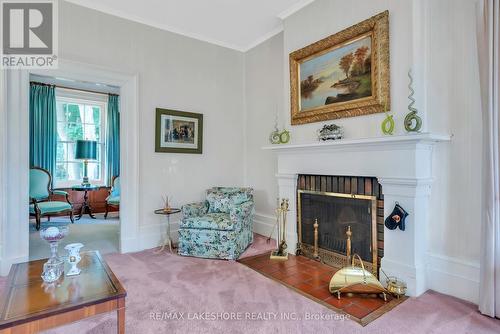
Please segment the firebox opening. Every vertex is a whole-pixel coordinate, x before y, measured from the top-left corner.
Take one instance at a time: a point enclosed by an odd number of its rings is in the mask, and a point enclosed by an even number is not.
[[[349,177],[319,176],[308,176],[300,175],[299,179],[297,201],[299,252],[308,257],[313,257],[319,254],[320,260],[337,268],[346,265],[346,246],[347,242],[346,233],[348,226],[352,231],[351,242],[352,252],[360,255],[366,268],[378,276],[378,268],[380,264],[380,246],[383,246],[383,236],[380,232],[379,223],[381,210],[383,216],[383,199],[381,195],[381,188],[375,178],[362,178],[364,183],[369,183],[375,191],[367,191],[363,194],[359,194],[358,187],[352,188],[350,193],[323,191],[316,189],[303,189],[308,182],[300,182],[305,178],[336,178],[344,180]],[[314,249],[314,222],[318,221],[318,249]]]

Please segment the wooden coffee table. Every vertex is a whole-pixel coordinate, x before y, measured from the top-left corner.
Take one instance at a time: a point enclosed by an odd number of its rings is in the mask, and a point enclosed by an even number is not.
[[[46,259],[17,264],[13,265],[10,271],[3,296],[0,303],[0,334],[35,333],[66,324],[99,314],[113,311],[117,311],[117,323],[118,333],[125,333],[125,305],[126,291],[97,251],[82,252],[82,259],[78,266],[82,271],[81,275],[70,277],[61,277],[57,286],[45,284],[40,276]]]

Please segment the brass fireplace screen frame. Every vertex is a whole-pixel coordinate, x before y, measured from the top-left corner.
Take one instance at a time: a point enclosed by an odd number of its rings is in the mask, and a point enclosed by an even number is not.
[[[372,219],[371,230],[371,244],[372,262],[363,261],[365,267],[377,277],[378,277],[378,259],[377,236],[377,197],[373,196],[352,194],[339,193],[304,190],[297,190],[298,194],[297,199],[297,220],[298,236],[297,253],[308,257],[313,258],[314,249],[314,245],[310,245],[302,242],[302,232],[301,227],[302,223],[301,204],[301,194],[308,194],[329,196],[365,200],[371,200],[371,215]],[[348,261],[346,255],[320,248],[318,251],[320,260],[325,263],[340,268],[346,266]]]

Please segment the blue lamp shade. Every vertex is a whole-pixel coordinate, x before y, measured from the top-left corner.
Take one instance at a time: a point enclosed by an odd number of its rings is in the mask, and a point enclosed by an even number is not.
[[[77,140],[76,142],[76,146],[75,159],[86,160],[96,160],[97,158],[97,143],[96,141],[86,140]]]

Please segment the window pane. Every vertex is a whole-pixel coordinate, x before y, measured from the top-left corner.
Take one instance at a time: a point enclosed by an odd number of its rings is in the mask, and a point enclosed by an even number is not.
[[[84,110],[83,109],[83,105],[77,104],[68,103],[67,105],[66,114],[66,119],[69,123],[70,122],[82,123],[83,119],[83,114]]]
[[[79,183],[83,177],[83,161],[75,160],[75,156],[76,140],[83,139],[97,141],[97,161],[89,161],[88,170],[88,176],[91,181],[101,181],[103,177],[102,172],[104,148],[101,119],[104,110],[101,105],[96,105],[92,102],[81,99],[73,101],[69,101],[62,97],[57,99],[56,103],[57,131],[56,172],[55,178],[56,182],[69,181],[69,183]]]
[[[83,177],[83,163],[81,162],[68,162],[68,180],[81,180]]]
[[[97,125],[101,125],[101,108],[97,106],[94,106],[92,107],[93,111],[93,119],[92,123],[95,123]]]
[[[88,176],[90,180],[98,180],[102,177],[100,177],[101,168],[100,163],[90,162],[89,161],[88,168]]]
[[[85,105],[84,138],[90,140],[99,140],[99,136],[100,114],[100,108],[95,106],[89,105]]]
[[[67,143],[67,153],[66,160],[69,161],[74,161],[75,159],[76,147],[76,143],[74,142],[69,142],[71,143]]]
[[[55,178],[56,182],[59,181],[63,181],[68,179],[68,167],[66,163],[57,163],[56,165]]]

